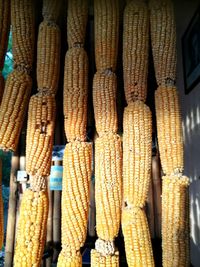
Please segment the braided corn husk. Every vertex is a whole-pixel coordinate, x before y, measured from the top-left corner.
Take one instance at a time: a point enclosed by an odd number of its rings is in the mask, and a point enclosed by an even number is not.
[[[68,142],[76,140],[81,141],[86,141],[87,110],[88,85],[88,58],[86,53],[83,48],[75,48],[75,47],[67,51],[65,62],[64,87],[64,98],[63,103],[64,107],[64,120],[65,132]]]
[[[93,102],[95,119],[96,129],[98,133],[101,137],[105,132],[111,132],[116,133],[117,131],[117,115],[116,98],[117,82],[117,78],[115,74],[111,72],[107,73],[102,73],[98,72],[94,75],[93,86]]]
[[[176,80],[177,55],[176,54],[176,28],[174,14],[173,6],[173,2],[169,0],[150,0],[149,4],[150,8],[150,23],[151,41],[153,56],[155,72],[157,82],[158,86],[163,85],[161,86],[170,85],[174,85]]]
[[[66,252],[62,250],[59,255],[58,260],[57,266],[60,267],[82,267],[82,257],[80,253],[80,251],[76,252],[72,254],[73,253],[66,251],[68,252]]]
[[[148,65],[149,31],[149,19],[148,8],[145,0],[133,0],[128,3],[125,8],[124,15],[123,45],[123,67],[124,85],[125,95],[127,103],[137,100],[146,101],[147,93],[147,83]]]
[[[0,148],[4,150],[11,150],[15,151],[16,150],[21,130],[26,113],[32,85],[32,81],[29,75],[26,74],[15,69],[8,77],[6,81],[4,92],[1,104],[0,115]]]
[[[4,84],[4,79],[1,72],[0,73],[0,105],[1,103],[4,91],[4,87],[5,83]]]
[[[55,24],[50,23],[46,21],[44,21],[40,24],[39,29],[38,39],[37,48],[38,46],[37,53],[37,79],[39,91],[46,89],[52,93],[56,93],[58,86],[60,67],[60,53],[61,39],[61,35],[59,27]]]
[[[69,0],[68,3],[67,23],[67,35],[69,49],[70,48],[77,46],[84,46],[85,40],[86,28],[88,16],[88,0]]]
[[[148,192],[151,174],[151,165],[152,143],[152,123],[151,112],[148,106],[141,101],[136,101],[128,104],[124,111],[123,126],[124,131],[123,136],[123,200],[127,205],[131,206],[144,207]]]
[[[10,0],[0,0],[0,70],[2,70],[4,65],[4,60],[7,48],[8,39],[10,27]]]
[[[56,23],[59,17],[60,13],[61,5],[62,1],[52,0],[43,0],[43,3],[42,14],[44,18],[44,20],[48,21],[49,22],[54,22]]]
[[[95,57],[96,67],[98,71],[110,69],[115,73],[117,61],[118,47],[119,23],[119,7],[118,0],[94,0],[94,16],[95,38]]]
[[[159,87],[155,93],[155,97],[156,117],[157,123],[158,141],[160,154],[161,162],[162,167],[165,174],[169,175],[175,172],[182,172],[184,167],[183,148],[183,141],[181,119],[180,108],[179,104],[178,93],[176,87],[171,87]]]
[[[119,267],[119,253],[117,250],[114,254],[110,255],[102,256],[97,250],[93,249],[91,251],[91,266],[94,267],[103,267],[101,266],[108,267]]]
[[[148,225],[147,219],[144,211],[139,208],[134,208],[130,209],[125,207],[122,211],[122,229],[124,237],[125,245],[126,257],[128,266],[135,267],[150,267],[154,266],[153,252],[152,250],[150,234],[149,230]]]
[[[91,172],[92,148],[92,143],[80,142],[76,141],[67,144],[65,149],[63,163],[63,167],[62,202],[62,222],[61,227],[62,237],[61,235],[62,243],[62,249],[65,251],[78,251],[84,244],[87,232],[87,224],[89,205],[89,187]]]
[[[11,0],[11,14],[12,34],[13,48],[14,67],[18,67],[27,70],[25,71],[30,71],[32,67],[34,52],[35,29],[35,25],[34,16],[35,12],[34,8],[34,1],[30,0]]]
[[[2,189],[2,159],[0,159],[0,249],[2,249],[4,241],[4,209],[3,204]]]
[[[27,131],[26,144],[26,170],[29,175],[49,176],[52,158],[52,151],[54,135],[55,115],[56,109],[56,105],[54,97],[50,94],[45,94],[39,93],[31,97],[29,104],[28,117]]]
[[[96,228],[98,237],[104,240],[108,241],[112,241],[118,234],[119,229],[120,225],[121,211],[122,185],[122,146],[120,137],[116,134],[108,133],[103,136],[96,139],[95,146],[95,191],[96,213]]]
[[[46,191],[34,192],[29,189],[27,189],[23,194],[22,200],[20,208],[20,213],[19,220],[17,228],[17,233],[15,250],[14,259],[14,267],[29,266],[33,266],[38,267],[40,266],[46,239],[46,228],[48,213],[48,195]]]
[[[189,179],[184,176],[177,177],[179,176],[171,175],[173,176],[163,176],[162,199],[162,238],[163,260],[163,266],[166,267],[190,266],[189,251],[189,198],[188,191]]]

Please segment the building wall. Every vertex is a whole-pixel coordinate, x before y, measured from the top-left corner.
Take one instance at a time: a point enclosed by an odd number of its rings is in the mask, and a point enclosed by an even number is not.
[[[191,261],[194,267],[200,267],[200,83],[187,95],[185,95],[184,90],[183,68],[181,39],[194,13],[198,6],[199,2],[198,0],[175,0],[175,13],[177,25],[177,45],[178,61],[177,84],[180,96],[181,107],[182,111],[182,121],[184,138],[185,158],[185,173],[190,179],[190,216],[191,238]]]

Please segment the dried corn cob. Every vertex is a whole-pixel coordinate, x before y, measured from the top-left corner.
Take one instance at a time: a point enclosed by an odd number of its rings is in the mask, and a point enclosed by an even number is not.
[[[60,267],[81,267],[82,265],[82,258],[80,252],[81,251],[76,252],[73,254],[70,252],[66,252],[62,250],[60,254],[59,255],[58,262],[57,266]]]
[[[123,137],[123,201],[129,206],[144,207],[148,192],[151,173],[151,161],[152,139],[152,125],[151,112],[149,108],[141,101],[136,101],[130,103],[125,109],[124,113],[123,126],[124,130]]]
[[[117,79],[116,75],[112,72],[104,73],[97,72],[94,77],[93,84],[93,100],[95,119],[96,127],[97,131],[100,136],[106,132],[111,132],[116,133],[117,131],[117,114],[116,99]]]
[[[37,74],[38,90],[42,89],[40,90],[46,89],[52,92],[52,93],[56,93],[58,85],[59,78],[60,64],[60,50],[61,40],[60,31],[59,27],[55,24],[50,23],[46,21],[44,21],[40,24],[39,28],[38,41],[37,47],[38,45],[37,60]]]
[[[85,42],[85,37],[87,21],[88,13],[88,0],[69,0],[68,3],[68,7],[67,26],[67,35],[69,49],[75,46],[83,46]]]
[[[73,140],[85,141],[86,139],[87,112],[87,106],[88,84],[88,60],[87,55],[83,48],[73,48],[67,51],[65,62],[64,88],[64,103],[63,101],[64,109],[64,116],[65,130],[66,136],[68,141],[75,141]]]
[[[162,204],[162,237],[163,259],[163,267],[186,266],[190,266],[189,255],[189,213],[188,192],[189,178],[182,176],[164,176],[163,179]]]
[[[155,94],[156,115],[157,121],[158,140],[161,162],[164,173],[168,175],[175,172],[183,172],[183,142],[181,120],[180,109],[178,97],[178,93],[176,87],[159,87]]]
[[[6,52],[7,48],[8,38],[10,27],[10,0],[0,0],[0,70],[3,69],[4,63],[4,59]]]
[[[52,150],[54,134],[55,116],[56,105],[54,97],[50,94],[45,94],[39,93],[31,97],[29,105],[28,118],[27,132],[26,143],[27,144],[26,149],[26,170],[29,175],[49,176],[50,172],[52,154]]]
[[[145,212],[139,208],[124,208],[122,212],[122,228],[125,242],[126,258],[129,266],[134,267],[149,267],[154,266],[153,254],[152,249],[150,235],[148,227],[148,223],[146,217]]]
[[[149,34],[149,21],[148,8],[145,0],[134,0],[129,2],[126,6],[124,13],[124,20],[123,43],[123,65],[124,81],[125,95],[127,103],[132,101],[139,100],[146,101],[147,91],[147,84],[148,62]]]
[[[20,208],[20,215],[17,230],[17,234],[15,250],[14,261],[14,267],[28,266],[32,266],[39,267],[41,263],[42,256],[46,238],[46,226],[48,214],[48,195],[46,191],[34,192],[28,188],[24,193],[23,196]]]
[[[112,255],[108,255],[104,256],[96,250],[94,249],[92,250],[91,251],[91,266],[94,267],[102,267],[100,266],[109,267],[119,267],[119,252],[117,251],[113,254]]]
[[[4,240],[4,211],[3,204],[2,189],[2,161],[0,158],[0,249],[2,249]]]
[[[63,251],[78,251],[80,247],[84,245],[85,240],[87,231],[87,219],[89,207],[89,185],[91,173],[92,146],[91,143],[81,142],[76,141],[67,144],[65,150],[63,162],[64,169],[63,172],[63,179],[62,202],[62,245]]]
[[[0,105],[2,100],[4,89],[4,79],[1,72],[0,73]]]
[[[56,22],[58,19],[60,14],[60,10],[61,6],[60,5],[62,1],[52,0],[43,0],[43,7],[42,12],[44,19],[45,20],[49,22]]]
[[[119,9],[118,0],[94,0],[94,12],[95,34],[95,55],[96,67],[98,71],[107,69],[111,69],[115,73],[117,61],[118,47],[119,22]]]
[[[121,204],[122,182],[122,146],[120,137],[116,134],[108,133],[96,139],[95,146],[95,191],[96,213],[96,228],[98,237],[104,240],[111,241],[118,235],[119,228],[120,224],[121,212]]]
[[[177,57],[176,54],[176,30],[174,14],[173,5],[172,1],[168,0],[150,0],[149,4],[150,6],[150,18],[151,40],[152,48],[154,64],[155,72],[157,83],[160,87],[160,85],[164,86],[169,85],[173,86],[175,84],[176,78]]]
[[[11,22],[12,26],[13,46],[14,67],[18,67],[30,71],[32,67],[33,58],[34,54],[34,41],[35,35],[34,26],[34,12],[35,14],[34,5],[34,1],[30,0],[11,0]]]
[[[11,150],[15,151],[17,146],[21,129],[26,112],[29,98],[31,90],[32,82],[30,76],[25,73],[21,72],[15,69],[8,77],[6,82],[5,89],[1,105],[0,116],[0,148],[6,150]]]

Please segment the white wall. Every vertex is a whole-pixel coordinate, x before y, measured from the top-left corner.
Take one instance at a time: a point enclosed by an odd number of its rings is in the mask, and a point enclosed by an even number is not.
[[[178,75],[177,84],[179,91],[181,104],[182,114],[182,120],[185,146],[185,174],[190,177],[191,184],[190,185],[190,209],[191,243],[191,261],[194,267],[200,267],[200,83],[186,96],[184,92],[183,67],[182,57],[181,40],[182,36],[186,29],[199,3],[199,0],[175,0],[175,13],[177,24],[177,41],[178,63]]]

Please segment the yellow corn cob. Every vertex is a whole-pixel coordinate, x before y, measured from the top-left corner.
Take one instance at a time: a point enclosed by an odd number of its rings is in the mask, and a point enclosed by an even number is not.
[[[188,191],[189,179],[184,176],[177,177],[179,176],[164,176],[163,179],[162,202],[162,238],[163,260],[163,267],[186,266],[190,266],[189,255],[189,214]]]
[[[154,262],[152,249],[150,236],[147,219],[144,211],[139,208],[124,208],[122,212],[122,229],[124,237],[125,245],[126,257],[128,266],[135,267],[150,267],[154,266]]]
[[[165,174],[170,174],[176,172],[183,172],[183,140],[182,133],[181,118],[178,94],[176,87],[159,87],[155,93],[155,97],[156,115],[157,123],[158,141],[161,161],[162,167]]]
[[[127,103],[137,100],[141,100],[145,102],[147,94],[147,85],[148,63],[149,34],[149,19],[148,8],[145,0],[134,0],[129,2],[126,6],[124,13],[124,20],[123,43],[123,65],[124,81],[125,95]]]
[[[85,42],[85,37],[86,29],[88,14],[88,0],[69,0],[68,2],[68,6],[67,25],[67,34],[68,44],[69,48],[76,46],[83,46]]]
[[[48,214],[48,195],[46,191],[34,192],[28,189],[24,193],[22,199],[20,210],[20,215],[17,230],[16,244],[15,248],[14,261],[14,266],[17,267],[25,266],[27,267],[32,266],[39,267],[40,265],[46,238],[46,226]]]
[[[100,254],[97,250],[93,249],[91,251],[91,266],[94,267],[103,267],[101,266],[108,267],[119,267],[119,252],[117,251],[113,254],[112,255],[108,255],[104,256]]]
[[[41,92],[31,97],[29,105],[28,116],[27,134],[26,141],[27,146],[26,147],[26,170],[29,175],[49,176],[50,171],[52,156],[52,150],[54,134],[55,116],[56,105],[55,100],[53,95],[47,94],[43,95]]]
[[[60,14],[60,10],[61,6],[60,5],[62,1],[52,0],[43,0],[43,6],[42,13],[45,20],[49,22],[56,22],[58,19]]]
[[[81,142],[76,141],[67,144],[65,149],[63,163],[64,170],[63,171],[62,208],[62,247],[64,251],[78,251],[84,244],[87,232],[87,221],[89,205],[89,187],[91,172],[92,147],[91,143]]]
[[[152,125],[151,112],[148,106],[141,101],[136,101],[128,104],[124,112],[123,127],[124,131],[123,136],[123,200],[127,205],[131,206],[144,207],[148,192],[150,179],[151,175],[151,162],[152,140]]]
[[[60,35],[60,31],[59,27],[55,24],[50,23],[46,21],[44,21],[40,24],[39,28],[38,41],[37,48],[38,46],[37,55],[37,74],[38,90],[43,89],[41,90],[46,89],[52,92],[52,93],[56,93],[58,85],[59,78],[60,64],[60,46],[61,42]]]
[[[62,250],[59,255],[58,262],[57,266],[60,267],[82,267],[82,258],[79,250],[77,253],[77,251],[73,254],[69,252],[66,252]]]
[[[96,213],[96,228],[98,237],[104,240],[111,241],[118,235],[119,228],[120,224],[121,212],[122,174],[122,146],[120,137],[116,134],[108,133],[101,137],[97,138],[95,145],[95,191]]]
[[[3,97],[1,105],[0,116],[0,148],[6,150],[11,150],[15,151],[18,143],[20,133],[27,108],[31,90],[32,84],[32,80],[28,74],[15,70],[8,76],[6,83]]]
[[[0,73],[0,105],[2,100],[4,89],[4,79],[1,72]]]
[[[34,53],[34,43],[35,33],[34,26],[35,28],[34,21],[34,12],[35,14],[34,5],[34,1],[30,0],[11,0],[11,22],[12,26],[13,46],[14,67],[18,67],[24,69],[28,71],[32,69],[32,65]]]
[[[104,70],[106,69],[110,69],[114,72],[116,69],[118,49],[119,22],[119,9],[118,0],[94,0],[94,9],[95,43],[95,55],[96,67],[98,71]]]
[[[0,70],[3,69],[4,63],[4,59],[7,48],[8,38],[10,27],[10,0],[0,0]]]
[[[117,82],[117,78],[115,74],[111,72],[105,73],[106,72],[102,73],[98,72],[94,75],[93,86],[93,100],[95,119],[96,128],[99,135],[101,135],[105,133],[106,132],[111,132],[116,133],[117,131],[117,115],[116,98]]]
[[[4,209],[3,205],[2,190],[2,161],[0,158],[0,248],[1,250],[3,245],[4,239]]]
[[[168,0],[150,0],[149,4],[150,6],[150,18],[151,40],[153,56],[155,72],[157,83],[160,86],[170,85],[174,85],[176,80],[176,67],[177,63],[176,52],[176,30],[174,14],[173,5],[172,1]]]
[[[88,85],[88,60],[87,55],[83,48],[73,48],[67,51],[65,62],[64,88],[64,99],[63,103],[64,107],[64,115],[65,133],[68,141],[75,141],[73,140],[85,141],[86,139],[87,112],[87,107]]]

